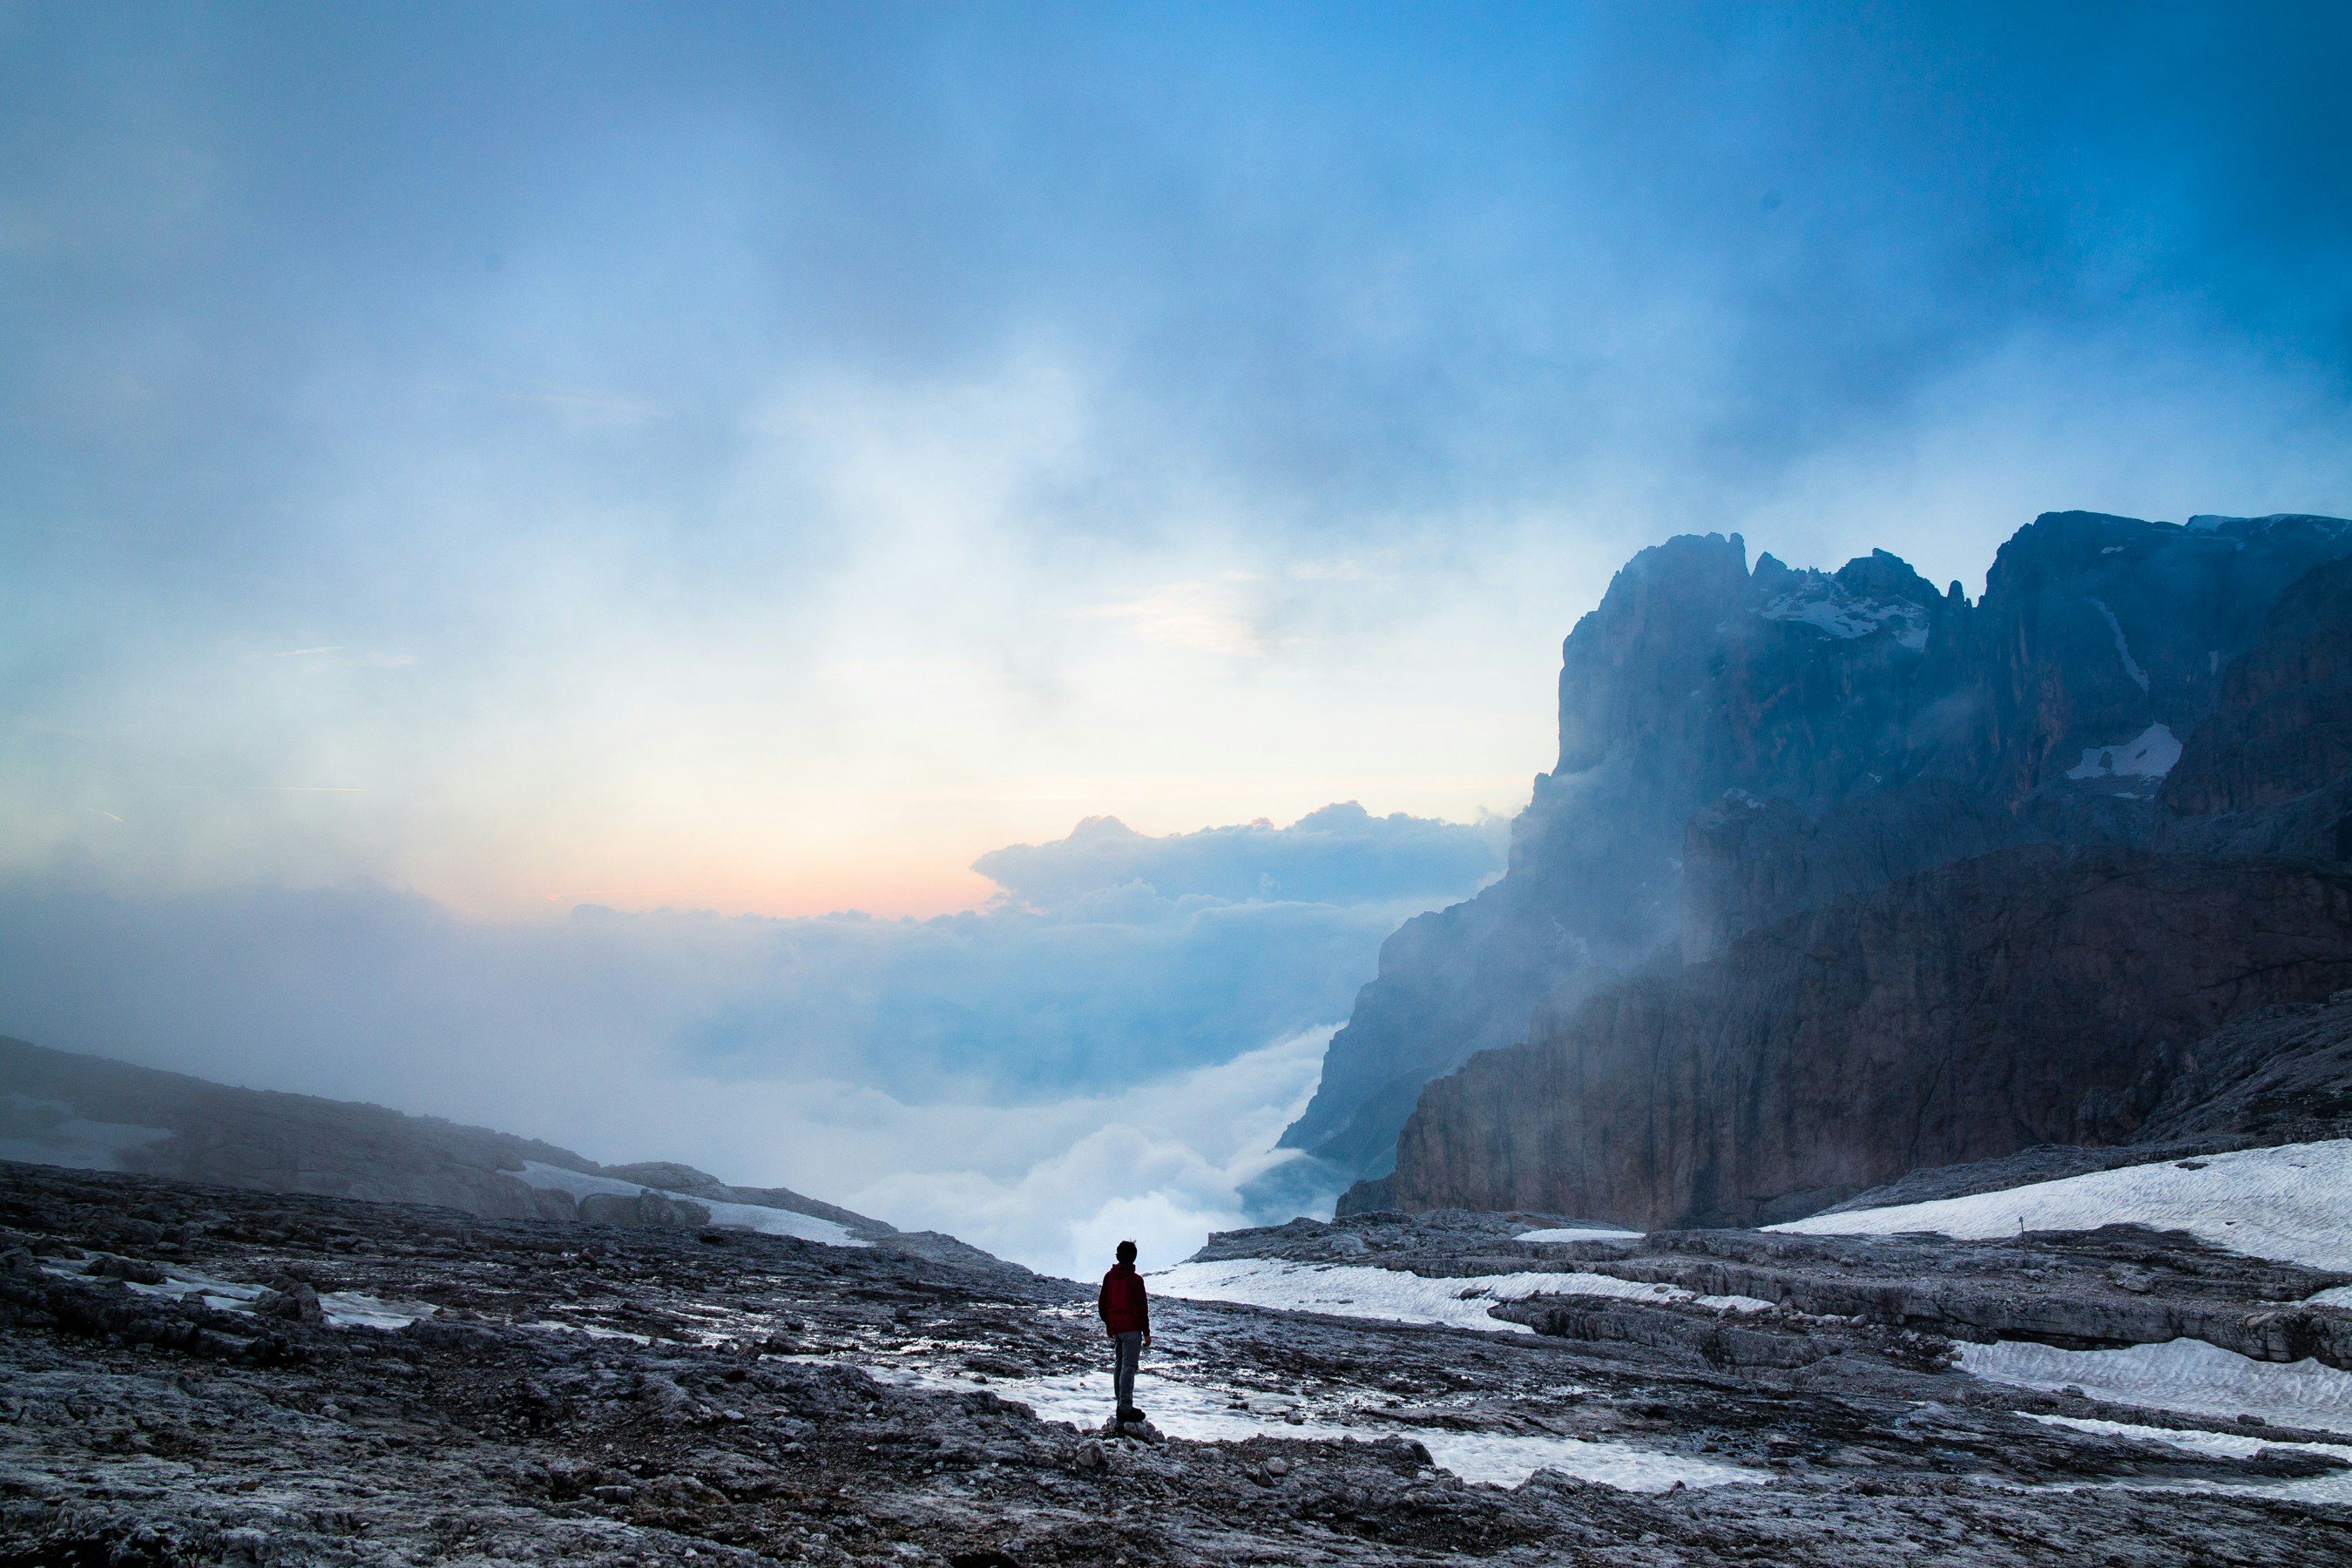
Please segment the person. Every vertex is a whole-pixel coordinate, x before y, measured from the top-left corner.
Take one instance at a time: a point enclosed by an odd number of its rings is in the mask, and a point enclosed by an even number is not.
[[[1142,1414],[1133,1404],[1134,1384],[1141,1351],[1150,1344],[1148,1300],[1143,1279],[1134,1268],[1139,1248],[1131,1239],[1118,1243],[1116,1265],[1105,1275],[1098,1296],[1098,1312],[1114,1346],[1115,1420],[1123,1422],[1142,1420]]]

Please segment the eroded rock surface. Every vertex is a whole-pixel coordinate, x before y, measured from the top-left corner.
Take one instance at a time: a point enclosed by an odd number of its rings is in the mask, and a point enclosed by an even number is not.
[[[1934,1324],[1834,1318],[1819,1309],[1876,1302],[1908,1244],[1709,1237],[1531,1247],[1500,1216],[1397,1217],[1222,1238],[1229,1256],[1300,1259],[1323,1251],[1449,1276],[1503,1267],[1785,1288],[1788,1304],[1728,1315],[1695,1305],[1532,1299],[1507,1309],[1547,1331],[1422,1328],[1160,1299],[1141,1395],[1160,1427],[1208,1410],[1226,1424],[1208,1437],[1100,1438],[1108,1390],[1086,1291],[1002,1265],[965,1267],[744,1233],[606,1229],[6,1164],[0,1171],[0,1560],[25,1563],[889,1563],[1001,1565],[1762,1561],[1859,1568],[1920,1552],[1971,1565],[2047,1561],[2336,1563],[2352,1547],[2352,1512],[2327,1500],[2344,1467],[2306,1433],[2275,1427],[2233,1459],[2095,1428],[2101,1419],[2169,1429],[2162,1414],[1995,1384],[1950,1370],[1950,1341]],[[2064,1279],[2126,1312],[2197,1303],[2217,1320],[2250,1290],[2297,1289],[2324,1276],[2231,1265],[2144,1237],[2077,1247],[2037,1237],[1918,1267],[1977,1283]],[[233,1310],[230,1295],[277,1281],[313,1291],[324,1321]],[[1661,1492],[1574,1479],[1602,1461],[1691,1478]],[[145,1260],[175,1284],[154,1288],[86,1268],[93,1254]],[[2142,1292],[2089,1286],[2127,1254],[2153,1282]],[[1492,1453],[1524,1456],[1500,1485],[1463,1478]],[[391,1327],[344,1326],[364,1300]],[[173,1299],[199,1278],[214,1295]]]

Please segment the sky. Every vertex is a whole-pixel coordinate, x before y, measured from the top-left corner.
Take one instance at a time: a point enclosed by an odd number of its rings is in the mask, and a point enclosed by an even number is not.
[[[114,910],[39,994],[0,995],[0,1030],[90,992],[112,937],[163,917],[316,894],[425,911],[492,951],[604,919],[909,917],[1013,916],[1008,847],[1056,844],[1097,816],[1151,838],[1302,818],[1332,802],[1469,826],[1517,810],[1551,755],[1559,641],[1633,551],[1679,531],[1730,531],[1800,566],[1887,549],[1976,593],[1997,543],[2039,511],[2352,513],[2352,20],[2339,6],[2018,5],[74,5],[0,0],[0,879],[16,910]],[[519,1124],[531,1106],[362,1063],[332,1034],[244,1068]],[[1364,876],[1298,898],[1228,884],[1188,895],[1349,924],[1461,893]],[[152,1019],[236,1003],[180,990],[84,1045],[200,1070],[210,1060]],[[678,982],[631,1059],[682,1061],[732,992]],[[1282,1002],[1226,1029],[1226,1065],[1341,1021]],[[782,1033],[730,1069],[781,1084],[835,1058]],[[1371,962],[1316,939],[1307,995],[1347,994]],[[1218,1068],[1191,1047],[1087,1090],[1125,1093]]]

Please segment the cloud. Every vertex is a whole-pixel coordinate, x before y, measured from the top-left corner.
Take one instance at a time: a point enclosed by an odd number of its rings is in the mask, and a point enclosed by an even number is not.
[[[1200,894],[1228,900],[1276,900],[1338,905],[1381,902],[1483,884],[1502,870],[1508,828],[1498,819],[1470,826],[1397,814],[1374,818],[1354,801],[1327,806],[1282,829],[1266,821],[1156,837],[1137,833],[1114,817],[1087,818],[1063,839],[1043,845],[1009,847],[982,857],[973,867],[1031,906],[1054,910],[1089,891],[1139,884],[1166,898]]]
[[[366,1100],[543,1136],[602,1159],[683,1158],[744,1184],[782,1183],[910,1225],[946,1228],[1040,1267],[1074,1268],[1114,1229],[1142,1233],[1163,1258],[1260,1211],[1242,1189],[1282,1161],[1272,1142],[1316,1083],[1324,1042],[1374,969],[1379,943],[1408,914],[1467,892],[1494,870],[1494,832],[1334,805],[1280,830],[1267,825],[1155,839],[1119,829],[1109,855],[1098,825],[1029,852],[1040,900],[932,920],[728,917],[672,910],[629,915],[588,905],[554,922],[467,921],[426,898],[378,889],[216,890],[146,900],[21,879],[0,887],[0,1032],[248,1085]],[[1210,884],[1247,888],[1278,877],[1311,884],[1312,899],[1219,896]],[[1179,888],[1169,897],[1136,879],[1141,870]]]
[[[940,1118],[905,1113],[891,1140],[898,1151],[936,1150],[859,1190],[855,1200],[905,1224],[945,1230],[1045,1271],[1083,1279],[1107,1266],[1117,1240],[1137,1239],[1149,1268],[1188,1257],[1208,1232],[1291,1217],[1255,1206],[1244,1190],[1274,1167],[1297,1161],[1295,1152],[1276,1151],[1275,1141],[1312,1095],[1333,1026],[1326,1025],[1203,1068],[1109,1095],[1003,1113],[996,1134],[1044,1153],[1008,1174],[959,1163],[962,1144],[927,1144],[922,1138]]]

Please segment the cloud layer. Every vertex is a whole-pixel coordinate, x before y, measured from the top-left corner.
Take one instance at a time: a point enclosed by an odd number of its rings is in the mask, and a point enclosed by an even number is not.
[[[1120,856],[1094,856],[1099,824],[1022,853],[1054,870],[1048,910],[1024,903],[919,921],[851,915],[786,920],[583,908],[551,925],[467,921],[423,897],[375,889],[215,891],[150,900],[17,883],[0,890],[0,1032],[232,1081],[365,1100],[543,1136],[603,1159],[679,1158],[746,1184],[782,1183],[911,1226],[942,1227],[1039,1267],[1071,1268],[1111,1230],[1150,1237],[1163,1258],[1249,1212],[1239,1188],[1274,1164],[1273,1141],[1314,1086],[1324,1042],[1373,969],[1378,944],[1407,913],[1469,891],[1500,869],[1496,831],[1330,807],[1281,830],[1266,825],[1169,840],[1119,833]],[[1160,895],[1133,873],[1206,868],[1242,888],[1319,878],[1324,899]]]

